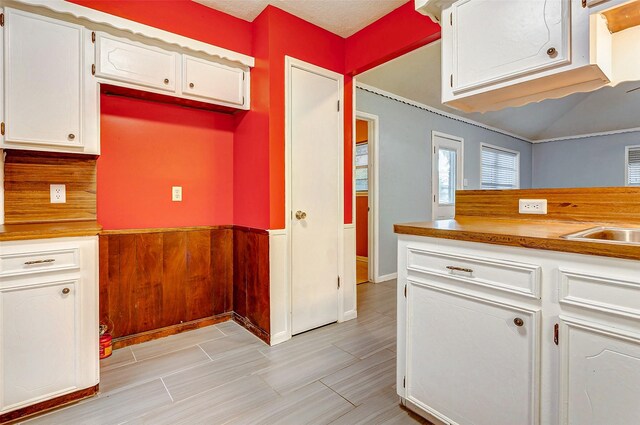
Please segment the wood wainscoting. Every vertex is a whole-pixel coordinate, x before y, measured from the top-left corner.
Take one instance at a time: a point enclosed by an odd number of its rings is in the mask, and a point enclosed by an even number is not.
[[[266,231],[232,226],[204,226],[202,227],[104,231],[100,236],[100,321],[110,326],[115,348],[134,344],[235,318],[240,323],[262,339],[269,343],[269,270],[268,235]]]

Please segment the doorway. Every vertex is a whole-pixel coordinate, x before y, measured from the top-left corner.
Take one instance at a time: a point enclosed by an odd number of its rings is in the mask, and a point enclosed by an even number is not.
[[[354,171],[356,246],[356,283],[377,282],[377,223],[376,219],[377,213],[376,200],[377,164],[377,156],[378,116],[361,112],[356,112],[355,130]]]
[[[456,190],[461,190],[463,187],[463,146],[464,140],[458,137],[434,131],[432,131],[432,183],[433,187],[432,216],[433,220],[450,219],[455,216],[455,200]]]
[[[342,156],[343,148],[342,113],[341,109],[343,76],[291,58],[287,58],[289,100],[288,111],[289,143],[288,152],[290,164],[288,203],[290,214],[288,228],[290,233],[291,319],[292,335],[334,322],[338,320],[340,280],[344,222]]]

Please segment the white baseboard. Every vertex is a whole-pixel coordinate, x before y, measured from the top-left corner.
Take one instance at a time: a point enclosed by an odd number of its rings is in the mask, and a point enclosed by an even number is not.
[[[375,281],[375,283],[379,283],[395,279],[397,279],[397,272],[395,273],[393,273],[385,275],[379,276]]]
[[[358,318],[357,317],[357,310],[351,310],[344,313],[343,317],[344,318],[340,321],[343,322]]]
[[[273,346],[279,344],[288,340],[291,338],[287,333],[288,332],[281,332],[279,333],[271,336],[270,341],[270,345]]]

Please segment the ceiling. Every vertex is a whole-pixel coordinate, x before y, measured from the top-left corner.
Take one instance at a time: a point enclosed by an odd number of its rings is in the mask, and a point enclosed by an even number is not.
[[[223,12],[247,21],[253,21],[262,11],[269,4],[277,7],[342,37],[347,37],[351,35],[392,11],[406,2],[406,0],[193,0],[203,5]]]
[[[629,82],[620,84],[614,87],[605,87],[591,93],[578,93],[559,99],[547,100],[515,108],[506,108],[499,111],[483,113],[464,113],[441,104],[441,73],[440,44],[439,40],[357,76],[357,81],[431,107],[447,112],[517,135],[525,140],[536,141],[561,138],[579,135],[621,130],[640,127],[640,90],[626,92],[639,86],[640,82]]]

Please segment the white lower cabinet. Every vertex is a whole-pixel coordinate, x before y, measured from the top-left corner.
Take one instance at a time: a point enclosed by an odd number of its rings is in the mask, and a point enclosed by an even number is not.
[[[397,389],[405,405],[437,424],[478,425],[637,425],[640,417],[640,268],[637,261],[411,236],[399,235]],[[517,291],[528,272],[534,292]]]
[[[504,425],[537,423],[538,365],[538,320],[538,312],[459,293],[409,280],[407,302],[407,365],[406,398],[447,422]]]
[[[0,413],[4,413],[75,391],[91,387],[98,383],[97,237],[84,237],[10,242],[0,242],[0,260],[22,259],[24,264],[22,270],[0,276]],[[71,268],[56,268],[56,254],[65,250],[72,250],[78,253],[78,264]]]

